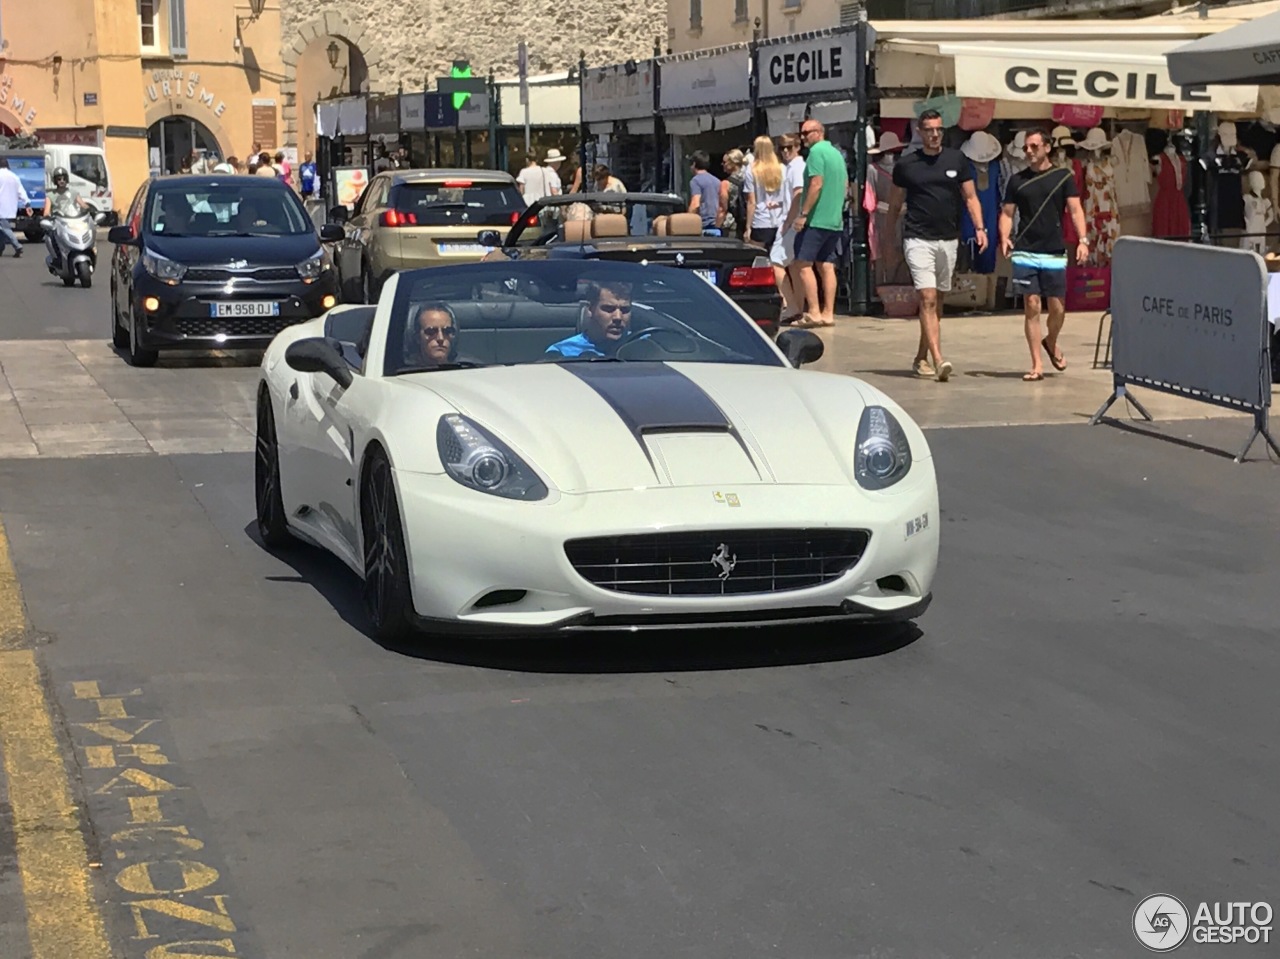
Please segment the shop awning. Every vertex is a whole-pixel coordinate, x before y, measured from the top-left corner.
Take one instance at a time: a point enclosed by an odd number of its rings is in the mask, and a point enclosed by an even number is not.
[[[1174,82],[1182,84],[1280,84],[1280,13],[1273,13],[1192,42],[1170,51],[1167,56],[1168,71]]]
[[[1168,40],[1108,40],[1090,39],[1011,43],[939,42],[938,54],[955,58],[955,91],[959,96],[1004,100],[1196,111],[1248,112],[1257,108],[1257,87],[1208,86],[1201,84],[1176,85],[1170,78],[1166,57],[1174,43]]]

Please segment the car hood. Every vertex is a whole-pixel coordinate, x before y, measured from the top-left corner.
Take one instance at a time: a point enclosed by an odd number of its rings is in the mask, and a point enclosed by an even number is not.
[[[146,247],[167,258],[188,265],[219,264],[242,260],[250,267],[294,265],[315,254],[320,247],[318,238],[312,233],[293,236],[245,237],[177,237],[148,234],[145,243]]]
[[[757,484],[847,485],[853,481],[853,452],[858,424],[865,402],[856,379],[784,368],[721,364],[641,363],[546,364],[416,374],[398,379],[430,391],[509,445],[556,488],[571,493],[669,486],[711,485],[732,488]]]

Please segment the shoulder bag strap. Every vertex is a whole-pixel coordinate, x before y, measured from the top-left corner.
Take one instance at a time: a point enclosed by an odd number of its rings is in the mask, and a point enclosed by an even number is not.
[[[1070,169],[1048,170],[1038,176],[1028,180],[1019,187],[1019,192],[1024,187],[1038,180],[1055,172],[1060,172],[1064,175],[1049,192],[1035,212],[1022,226],[1014,240],[1015,245],[1021,239],[1032,224],[1037,220],[1048,204],[1052,200],[1058,189],[1065,185],[1074,175],[1074,171]]]

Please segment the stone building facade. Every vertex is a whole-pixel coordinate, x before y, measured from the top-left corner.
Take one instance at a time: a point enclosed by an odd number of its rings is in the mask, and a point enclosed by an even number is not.
[[[493,71],[500,79],[516,76],[517,43],[523,38],[528,46],[530,74],[564,71],[577,65],[581,51],[590,66],[651,57],[655,42],[666,37],[666,0],[578,0],[572,4],[524,0],[281,0],[281,40],[284,69],[282,121],[287,142],[299,143],[300,118],[310,114],[318,94],[357,92],[367,83],[368,92],[394,93],[402,82],[405,90],[419,90],[447,72],[453,60],[468,60],[477,76]],[[330,67],[321,52],[335,42],[344,48],[336,67]],[[334,89],[334,70],[349,89]]]

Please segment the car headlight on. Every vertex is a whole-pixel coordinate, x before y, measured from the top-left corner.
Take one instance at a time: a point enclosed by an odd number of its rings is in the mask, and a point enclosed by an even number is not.
[[[863,412],[858,429],[855,454],[855,474],[859,485],[868,490],[881,490],[890,487],[906,476],[912,463],[910,446],[905,433],[895,417],[885,407],[869,406]]]
[[[458,414],[445,414],[439,421],[437,431],[437,446],[442,463],[450,476],[463,485],[479,491],[513,499],[531,501],[546,498],[548,489],[530,467],[502,442],[465,417]]]
[[[147,248],[142,254],[142,263],[145,271],[154,277],[173,285],[182,280],[187,270],[186,266],[162,256]]]
[[[296,269],[300,277],[305,280],[316,280],[328,266],[325,251],[319,250],[307,259],[297,264]]]

